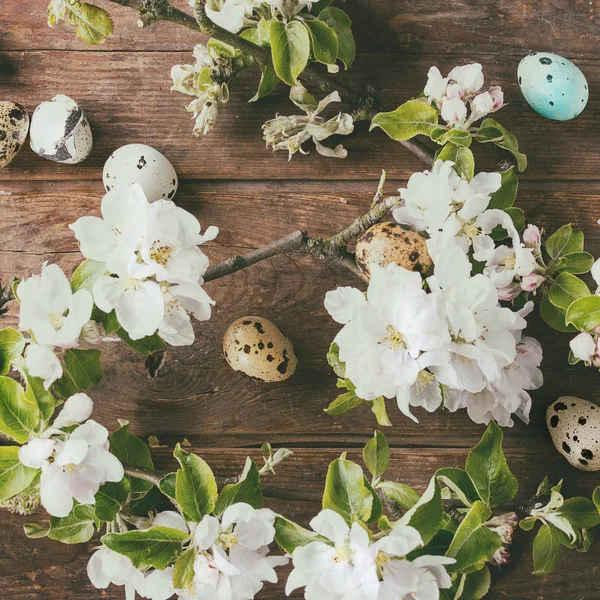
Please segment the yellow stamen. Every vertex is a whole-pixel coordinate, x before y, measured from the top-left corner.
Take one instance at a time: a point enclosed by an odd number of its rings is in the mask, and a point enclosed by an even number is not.
[[[406,343],[403,334],[399,331],[392,325],[388,325],[386,329],[387,334],[382,341],[388,343],[391,349],[396,350],[400,348],[406,348]]]
[[[160,245],[159,241],[155,241],[150,248],[150,258],[155,262],[159,264],[164,267],[166,266],[170,258],[172,253],[172,249],[167,245]]]

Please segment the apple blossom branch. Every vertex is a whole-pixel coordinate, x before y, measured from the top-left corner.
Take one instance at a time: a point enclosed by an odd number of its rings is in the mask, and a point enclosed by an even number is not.
[[[205,15],[203,0],[196,0],[195,17],[173,6],[166,0],[110,0],[110,1],[138,11],[140,18],[138,23],[142,28],[162,20],[181,25],[230,45],[248,55],[256,62],[263,64],[271,64],[271,55],[268,49],[256,45],[251,42],[216,25]],[[368,88],[368,93],[364,94],[343,83],[323,70],[308,65],[301,74],[299,78],[327,93],[338,91],[342,99],[354,106],[352,114],[355,121],[372,119],[378,111],[376,107],[375,94],[373,88]],[[427,165],[431,165],[435,154],[421,142],[413,140],[403,140],[399,142]],[[249,61],[244,67],[251,66]]]

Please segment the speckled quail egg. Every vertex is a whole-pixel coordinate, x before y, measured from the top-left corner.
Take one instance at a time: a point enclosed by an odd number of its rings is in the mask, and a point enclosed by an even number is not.
[[[64,95],[57,95],[50,101],[42,102],[35,110],[31,119],[30,136],[30,144],[33,151],[41,157],[60,163],[71,164],[80,163],[88,157],[92,149],[93,141],[90,125],[82,110],[74,100]]]
[[[136,183],[140,184],[149,202],[153,202],[160,199],[172,199],[176,192],[178,185],[178,178],[174,168],[167,158],[158,151],[150,146],[142,144],[129,144],[119,148],[113,152],[104,165],[103,176],[103,182],[107,192],[117,187],[126,186]]]
[[[367,230],[357,241],[355,255],[357,266],[367,278],[370,274],[370,264],[375,263],[383,267],[391,263],[395,263],[407,269],[425,274],[431,269],[433,263],[428,252],[425,238],[406,226],[391,222],[377,223]]]
[[[29,128],[29,117],[27,111],[22,105],[9,101],[0,101],[0,168],[7,166],[14,158],[21,148],[26,138]]]
[[[559,55],[545,52],[535,52],[522,59],[518,67],[518,81],[522,92],[526,100],[533,109],[541,115],[552,120],[564,121],[572,119],[579,115],[585,107],[588,101],[589,93],[587,80],[579,68],[569,60]]]
[[[223,350],[226,360],[233,369],[256,381],[273,382],[285,380],[294,374],[298,362],[294,352],[292,344],[276,326],[265,318],[253,316],[248,316],[237,320],[229,326],[225,333],[223,341]]]
[[[572,466],[585,471],[600,471],[600,407],[586,400],[568,396],[564,396],[555,401],[547,410],[546,421],[555,447],[567,460]]]

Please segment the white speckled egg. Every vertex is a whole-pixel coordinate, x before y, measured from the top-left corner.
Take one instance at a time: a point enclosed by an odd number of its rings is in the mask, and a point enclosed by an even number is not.
[[[589,93],[587,80],[579,68],[569,60],[559,55],[545,52],[535,52],[522,59],[518,67],[518,81],[523,95],[532,108],[541,115],[552,120],[564,121],[572,119],[579,115],[587,105]]]
[[[250,316],[239,319],[230,325],[225,333],[223,341],[223,350],[226,360],[233,369],[256,381],[273,382],[285,380],[293,375],[297,366],[297,359],[290,341],[273,323],[261,317]]]
[[[9,101],[0,101],[0,168],[7,166],[14,158],[21,148],[26,138],[29,128],[29,117],[25,108],[19,104]]]
[[[104,166],[103,175],[104,185],[107,191],[122,186],[127,186],[137,183],[141,185],[149,202],[153,202],[159,199],[172,199],[176,192],[178,185],[178,178],[174,168],[165,156],[150,146],[142,144],[130,144],[121,147],[111,154]]]
[[[556,448],[567,460],[572,466],[585,471],[600,471],[600,407],[588,401],[574,397],[566,396],[560,398],[548,408],[546,417],[547,425]]]
[[[75,101],[65,95],[57,95],[50,101],[42,102],[35,110],[31,119],[30,136],[30,144],[33,151],[41,157],[54,161],[67,164],[73,164],[80,163],[88,157],[91,151],[93,143],[91,128],[82,110]]]

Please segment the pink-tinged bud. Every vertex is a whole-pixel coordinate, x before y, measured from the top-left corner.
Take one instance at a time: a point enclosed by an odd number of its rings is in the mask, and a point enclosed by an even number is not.
[[[533,248],[538,248],[541,243],[541,233],[538,227],[534,225],[529,224],[523,233],[522,237],[524,242],[526,246]]]
[[[492,558],[492,562],[499,566],[507,565],[510,561],[510,554],[505,548],[501,547],[501,548],[497,550],[494,554]]]
[[[533,292],[545,281],[545,277],[532,273],[531,274],[524,276],[521,281],[521,289],[526,292]]]
[[[521,291],[521,287],[519,283],[514,283],[507,286],[498,289],[498,294],[499,300],[506,301],[511,301],[518,296]]]
[[[496,111],[503,107],[504,101],[504,97],[502,89],[498,86],[492,86],[488,91],[489,95],[492,97],[493,103],[492,111]]]
[[[570,348],[576,359],[589,363],[593,360],[596,353],[597,346],[596,345],[596,341],[590,333],[586,332],[582,332],[575,337],[570,341]]]
[[[87,343],[93,345],[97,345],[101,343],[105,334],[102,324],[96,322],[91,320],[86,323],[82,329],[81,335],[81,339]]]

